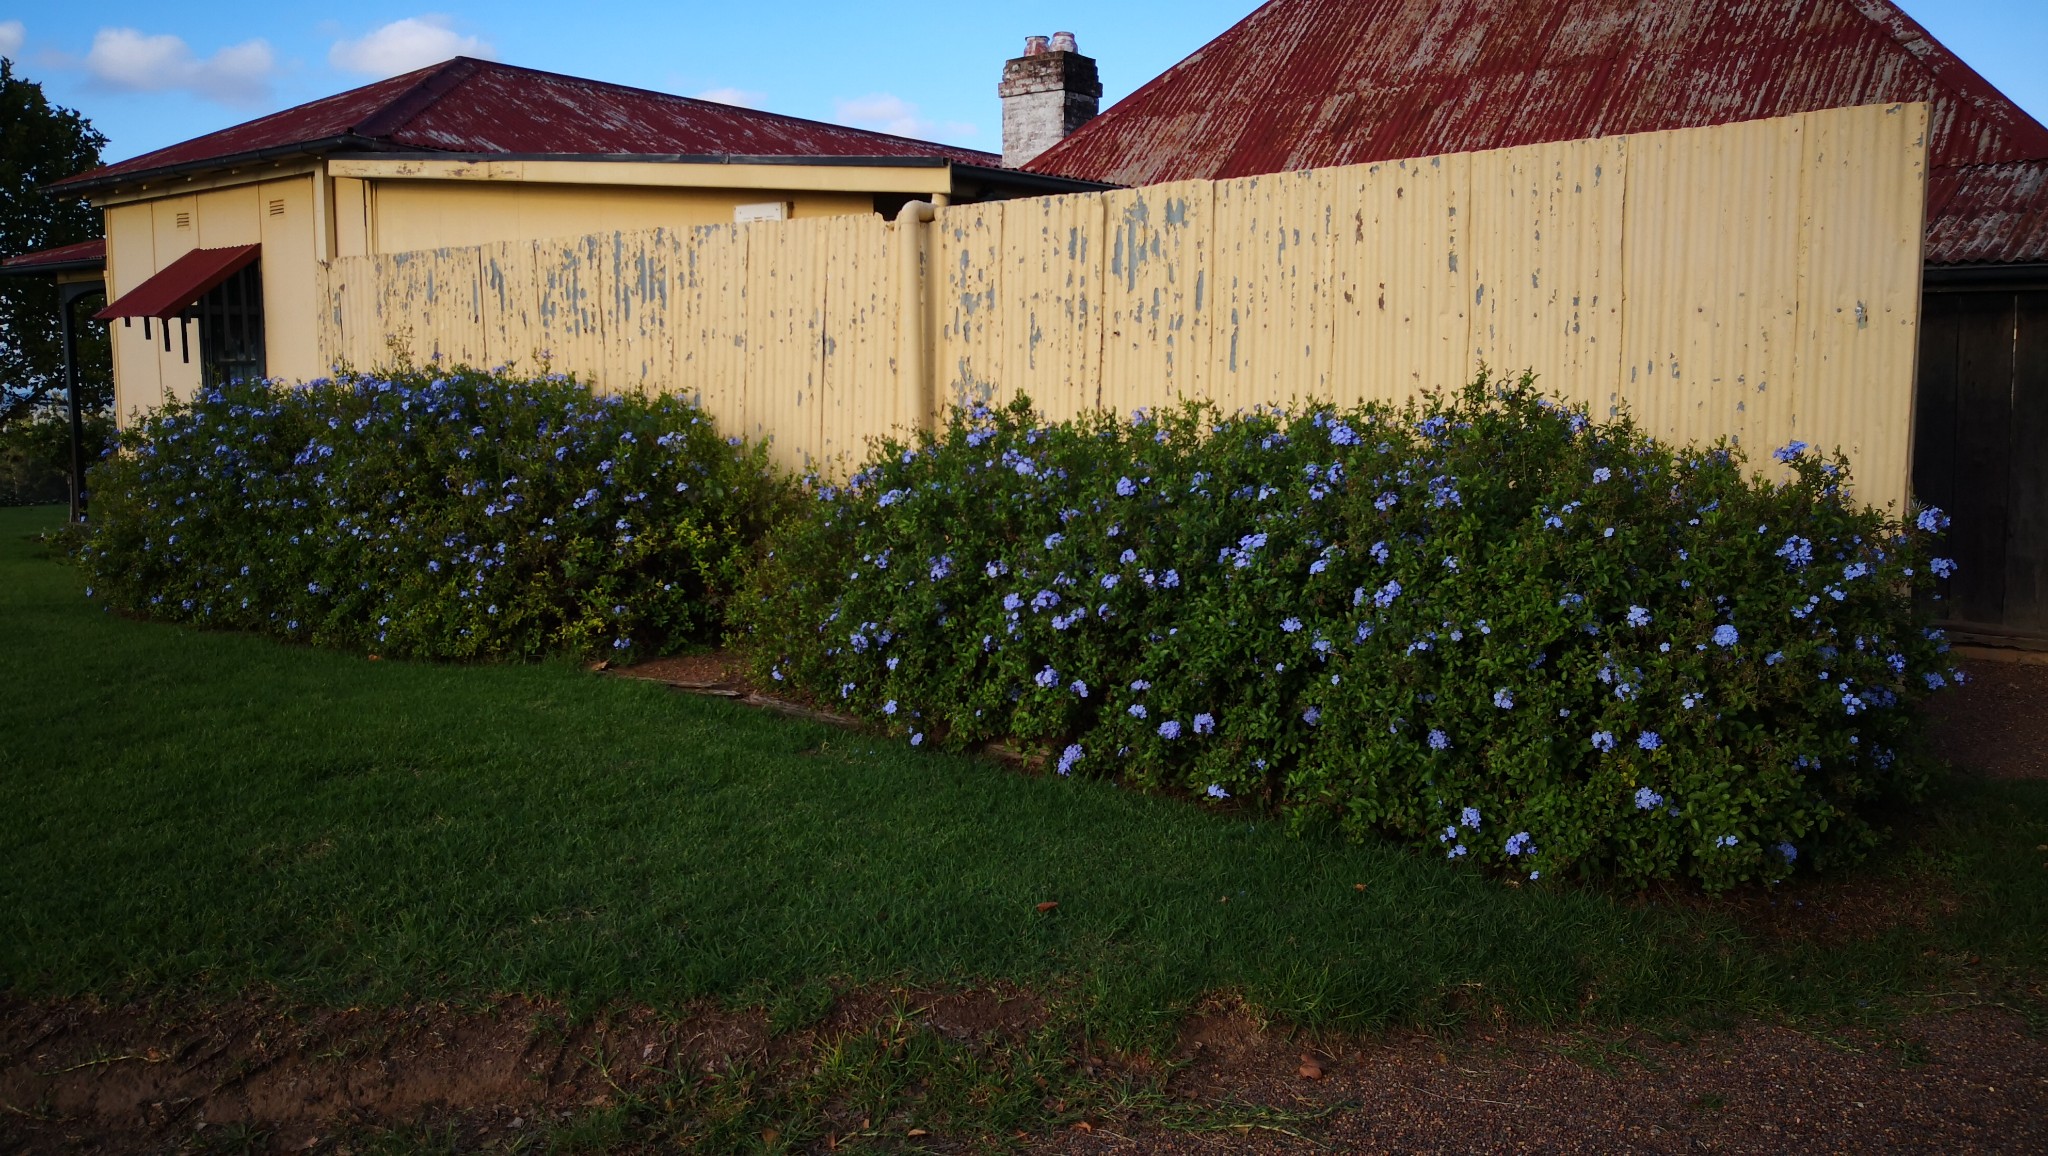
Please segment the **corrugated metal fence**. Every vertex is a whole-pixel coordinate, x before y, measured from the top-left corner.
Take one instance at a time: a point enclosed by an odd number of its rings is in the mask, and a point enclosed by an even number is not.
[[[323,353],[358,369],[436,358],[482,364],[544,361],[613,389],[676,390],[699,397],[724,429],[773,440],[784,463],[838,472],[874,437],[952,401],[1030,395],[1051,417],[1208,397],[1227,409],[1303,400],[1396,400],[1468,380],[1479,366],[1537,370],[1545,386],[1606,412],[1624,404],[1655,434],[1679,441],[1734,437],[1755,456],[1795,438],[1851,453],[1867,498],[1888,502],[1906,493],[1919,286],[1927,120],[1924,104],[1839,110],[1715,127],[1266,176],[944,208],[933,225],[898,225],[870,215],[589,237],[339,259],[330,267]],[[898,360],[929,365],[932,381],[906,381]],[[899,342],[924,341],[925,357],[899,359]],[[914,278],[906,272],[902,245],[916,246]]]

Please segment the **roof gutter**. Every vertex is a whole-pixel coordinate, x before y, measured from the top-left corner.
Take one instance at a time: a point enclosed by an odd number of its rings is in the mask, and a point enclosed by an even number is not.
[[[2022,289],[2048,288],[2048,263],[1996,264],[1925,266],[1923,273],[1925,287],[1934,290],[1964,291],[2006,291]]]
[[[67,178],[42,186],[41,191],[58,195],[85,195],[121,186],[142,184],[177,176],[229,169],[270,161],[301,158],[312,159],[341,150],[383,152],[389,149],[383,142],[350,134],[331,137],[147,169],[120,172],[97,176],[86,174]]]

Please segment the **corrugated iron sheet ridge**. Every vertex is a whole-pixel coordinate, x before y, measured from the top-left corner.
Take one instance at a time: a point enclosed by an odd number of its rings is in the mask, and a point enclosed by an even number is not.
[[[2048,132],[1887,0],[1273,0],[1035,160],[1032,171],[1135,185],[1193,178],[1220,178],[1716,124],[1857,105],[1926,101],[1932,106],[1929,146],[1936,186],[1948,168],[2048,160]],[[2017,192],[1991,217],[1956,217],[1992,193],[1930,201],[1930,262],[2043,260],[2048,206]],[[2001,179],[1989,171],[1947,182],[1976,188]]]

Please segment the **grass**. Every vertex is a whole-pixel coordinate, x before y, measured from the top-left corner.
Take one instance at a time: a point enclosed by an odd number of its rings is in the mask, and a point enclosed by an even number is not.
[[[1848,942],[1759,939],[1723,904],[1619,896],[1569,886],[1510,888],[1470,870],[1393,848],[1287,835],[1275,824],[1085,782],[1021,776],[982,761],[923,752],[558,664],[464,667],[389,662],[112,617],[86,602],[77,575],[28,541],[60,513],[0,509],[0,989],[20,996],[228,996],[256,987],[311,1004],[388,1004],[530,993],[589,1010],[629,1002],[669,1009],[703,997],[769,1005],[787,1026],[814,1019],[832,990],[863,984],[1017,983],[1053,997],[1084,1031],[1130,1045],[1162,1042],[1186,1009],[1221,991],[1281,1020],[1332,1027],[1443,1026],[1476,1016],[1546,1024],[1637,1022],[1708,1025],[1747,1016],[1857,1020],[1937,998],[2012,1002],[2039,988],[2048,902],[2048,784],[1957,784],[1915,815],[1924,825],[1872,865],[1881,887],[1953,897],[1953,911]]]

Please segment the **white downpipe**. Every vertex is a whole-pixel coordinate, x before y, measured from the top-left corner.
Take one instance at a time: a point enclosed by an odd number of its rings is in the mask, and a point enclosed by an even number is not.
[[[899,423],[907,432],[929,428],[933,407],[930,311],[925,300],[921,255],[924,225],[935,221],[939,206],[930,201],[912,201],[904,205],[895,218],[899,247]]]

